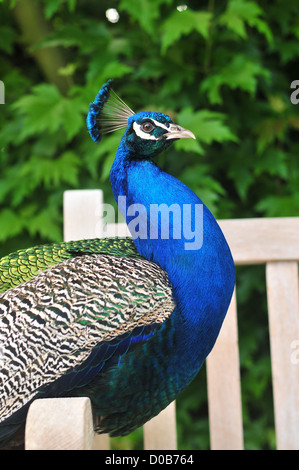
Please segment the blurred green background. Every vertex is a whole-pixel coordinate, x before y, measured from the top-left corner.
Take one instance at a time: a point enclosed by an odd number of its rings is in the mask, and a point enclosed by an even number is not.
[[[183,181],[198,194],[218,218],[272,217],[297,216],[299,212],[299,166],[298,151],[299,107],[290,102],[291,82],[299,78],[299,2],[278,0],[249,1],[245,0],[189,0],[18,0],[6,1],[0,0],[0,78],[5,84],[5,104],[0,106],[0,256],[20,248],[36,244],[62,240],[62,194],[67,189],[102,188],[107,203],[113,200],[109,182],[109,172],[119,140],[119,132],[108,136],[97,146],[89,138],[85,124],[88,106],[103,83],[109,78],[115,78],[115,90],[135,111],[152,110],[168,113],[179,124],[192,130],[198,139],[178,141],[169,152],[159,156],[159,166]],[[245,445],[247,449],[275,449],[275,441],[264,273],[263,266],[237,269],[240,349]],[[209,449],[209,439],[205,368],[177,401],[179,449]],[[142,432],[138,430],[130,436],[113,440],[114,448],[138,449],[142,447]]]

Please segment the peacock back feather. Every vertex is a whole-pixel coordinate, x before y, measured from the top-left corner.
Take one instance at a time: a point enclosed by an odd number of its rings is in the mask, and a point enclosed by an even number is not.
[[[57,396],[59,389],[64,396],[71,390],[86,385],[99,371],[116,364],[133,343],[148,339],[173,312],[174,306],[171,287],[166,274],[159,266],[140,257],[130,239],[116,239],[88,240],[43,246],[17,252],[0,261],[9,273],[9,265],[18,266],[18,270],[14,274],[13,284],[19,283],[0,295],[0,344],[6,344],[1,353],[0,381],[2,388],[0,400],[0,422],[16,423],[33,399],[39,396]],[[35,258],[40,260],[35,266],[38,271],[21,269]],[[32,277],[25,281],[21,276]]]
[[[83,240],[48,244],[22,249],[1,258],[0,261],[0,293],[6,290],[14,287],[32,278],[40,272],[65,260],[78,256],[95,253],[110,254],[115,256],[134,257],[140,257],[135,246],[130,238],[119,238],[110,238]]]

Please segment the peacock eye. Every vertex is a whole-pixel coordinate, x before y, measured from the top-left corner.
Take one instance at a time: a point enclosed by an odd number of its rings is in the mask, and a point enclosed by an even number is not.
[[[154,124],[149,121],[145,122],[141,125],[141,127],[142,131],[148,133],[150,133],[155,128]]]

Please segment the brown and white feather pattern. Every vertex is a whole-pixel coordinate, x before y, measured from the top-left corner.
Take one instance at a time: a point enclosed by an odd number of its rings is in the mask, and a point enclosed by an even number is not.
[[[80,364],[88,357],[93,347],[102,341],[108,341],[139,326],[152,323],[161,324],[169,317],[174,308],[171,288],[166,273],[155,264],[143,259],[105,255],[83,255],[63,262],[39,274],[35,278],[7,291],[0,295],[0,423],[33,398],[40,387],[50,383]]]

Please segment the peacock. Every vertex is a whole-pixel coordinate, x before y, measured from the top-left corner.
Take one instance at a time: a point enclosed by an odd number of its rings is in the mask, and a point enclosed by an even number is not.
[[[196,376],[216,340],[230,303],[235,281],[234,262],[227,242],[213,215],[193,191],[180,181],[158,167],[154,160],[159,153],[168,149],[174,141],[183,138],[196,138],[192,132],[175,124],[170,117],[159,112],[135,112],[113,91],[113,81],[108,79],[90,105],[87,116],[87,129],[94,142],[99,143],[105,134],[120,129],[124,130],[110,173],[111,190],[131,232],[132,237],[92,239],[49,244],[20,250],[0,259],[0,440],[5,441],[24,426],[28,409],[33,400],[50,397],[89,397],[97,420],[96,431],[116,436],[127,435],[156,415],[178,396]]]

